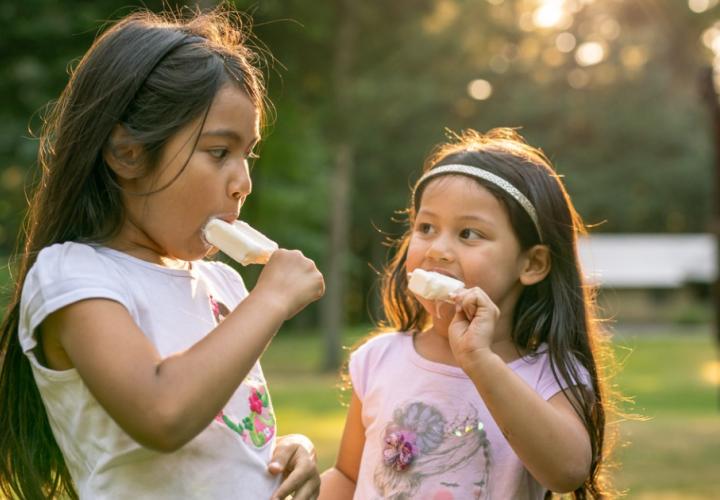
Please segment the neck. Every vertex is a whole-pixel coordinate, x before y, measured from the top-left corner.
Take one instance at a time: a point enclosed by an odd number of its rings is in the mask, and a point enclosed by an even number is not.
[[[134,224],[131,220],[127,219],[118,234],[104,244],[108,247],[122,252],[142,260],[165,267],[173,269],[189,269],[190,263],[186,261],[172,257],[162,250],[161,246],[146,234],[138,225]]]

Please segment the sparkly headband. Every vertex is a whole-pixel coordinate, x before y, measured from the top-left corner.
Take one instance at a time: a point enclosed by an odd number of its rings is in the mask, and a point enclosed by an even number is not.
[[[418,188],[427,180],[440,175],[447,174],[462,174],[487,181],[502,189],[519,203],[531,219],[534,225],[540,239],[542,242],[542,234],[537,214],[535,208],[525,195],[510,183],[504,179],[492,173],[474,166],[459,164],[450,164],[448,165],[443,165],[428,171],[418,180],[412,194],[412,205],[415,206],[415,194]]]

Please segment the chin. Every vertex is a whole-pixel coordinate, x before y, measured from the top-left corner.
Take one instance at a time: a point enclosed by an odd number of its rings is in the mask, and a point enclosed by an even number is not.
[[[196,246],[196,248],[189,247],[179,250],[173,254],[173,258],[184,261],[189,262],[198,260],[202,259],[208,255],[211,254],[213,249],[203,245],[201,246]]]

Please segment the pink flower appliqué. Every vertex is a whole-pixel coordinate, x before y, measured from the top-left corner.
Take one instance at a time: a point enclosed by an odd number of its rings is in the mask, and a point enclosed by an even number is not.
[[[416,450],[415,439],[415,434],[411,432],[402,430],[389,433],[385,438],[385,447],[383,451],[383,458],[385,465],[391,467],[398,472],[403,471],[409,467],[415,457]]]
[[[251,394],[248,399],[250,408],[254,413],[260,414],[262,413],[263,405],[259,395],[258,391],[253,390]]]
[[[209,295],[209,300],[210,302],[213,315],[216,319],[218,318],[220,314],[220,310],[219,305],[212,295]]]

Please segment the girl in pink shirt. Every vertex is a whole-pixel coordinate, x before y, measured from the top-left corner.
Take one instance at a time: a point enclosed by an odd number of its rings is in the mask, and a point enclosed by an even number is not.
[[[495,129],[484,135],[470,130],[434,150],[414,188],[409,213],[410,225],[384,275],[383,292],[386,321],[385,333],[373,337],[353,353],[348,366],[353,393],[336,465],[322,475],[321,499],[478,499],[543,498],[554,492],[574,492],[576,498],[599,497],[605,492],[600,470],[604,462],[606,395],[598,359],[609,354],[593,316],[593,297],[583,281],[577,258],[576,237],[584,228],[561,182],[545,155],[511,129]],[[440,273],[464,282],[465,287],[445,301],[431,301],[408,292],[408,274],[417,269]]]

